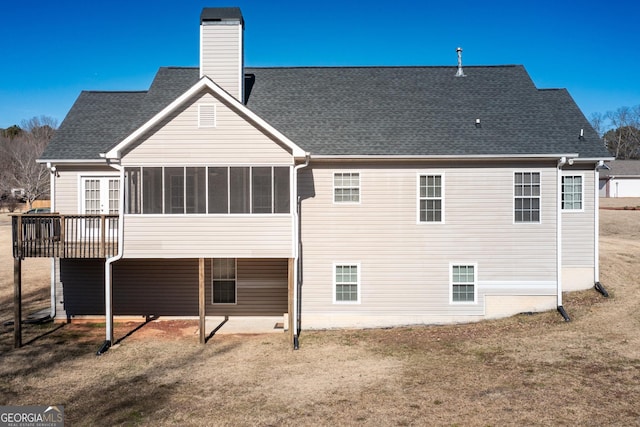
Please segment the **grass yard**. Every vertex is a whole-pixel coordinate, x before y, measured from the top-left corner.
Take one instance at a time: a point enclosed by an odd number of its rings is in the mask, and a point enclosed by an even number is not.
[[[640,425],[640,210],[602,210],[601,215],[601,280],[612,296],[607,300],[593,290],[565,294],[564,306],[573,321],[566,323],[556,311],[464,325],[407,327],[387,329],[302,332],[299,351],[293,351],[286,334],[246,335],[216,335],[205,347],[198,344],[195,321],[156,322],[143,326],[101,357],[94,356],[104,337],[104,325],[78,324],[23,325],[25,347],[13,350],[13,328],[0,325],[0,405],[64,405],[67,425],[238,426],[334,426],[338,425],[393,426],[431,425],[456,426]],[[49,307],[49,259],[29,259],[23,262],[23,314]],[[12,320],[13,275],[10,248],[10,224],[4,213],[0,218],[0,321]],[[116,325],[116,338],[125,336],[138,325],[132,323]],[[619,199],[603,202],[603,206],[622,203]],[[638,199],[629,201],[629,206],[640,206]]]

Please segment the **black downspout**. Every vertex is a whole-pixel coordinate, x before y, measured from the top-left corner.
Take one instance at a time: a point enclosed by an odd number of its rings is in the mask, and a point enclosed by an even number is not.
[[[97,356],[101,356],[103,354],[108,351],[111,346],[111,341],[109,340],[105,340],[103,344],[101,346],[96,353]]]
[[[564,308],[563,306],[558,306],[557,309],[558,311],[561,315],[564,318],[565,322],[570,322],[571,320]]]
[[[607,291],[601,283],[601,282],[597,281],[594,286],[595,290],[602,294],[604,297],[608,298],[609,296],[608,292]]]

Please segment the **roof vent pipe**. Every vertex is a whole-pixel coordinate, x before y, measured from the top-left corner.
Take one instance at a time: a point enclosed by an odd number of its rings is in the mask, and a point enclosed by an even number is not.
[[[458,58],[458,69],[455,76],[458,77],[465,77],[465,75],[462,68],[462,53],[463,49],[460,47],[459,46],[456,50]]]

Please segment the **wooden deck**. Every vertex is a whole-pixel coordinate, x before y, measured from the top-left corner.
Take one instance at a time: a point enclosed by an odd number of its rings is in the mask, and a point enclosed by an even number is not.
[[[13,257],[20,259],[36,257],[71,258],[105,258],[116,255],[118,244],[118,215],[62,215],[54,213],[50,214],[30,214],[12,215]]]

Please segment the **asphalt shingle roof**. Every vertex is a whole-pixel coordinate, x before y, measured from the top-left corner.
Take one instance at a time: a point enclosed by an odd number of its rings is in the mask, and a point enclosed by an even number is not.
[[[616,160],[609,163],[608,165],[610,169],[609,170],[605,169],[600,169],[600,176],[604,177],[607,176],[614,176],[618,177],[623,176],[631,176],[636,177],[640,176],[640,160]]]
[[[373,155],[386,156],[578,154],[582,157],[609,157],[600,139],[565,89],[537,90],[523,66],[464,67],[466,77],[455,77],[456,67],[336,67],[246,68],[244,72],[256,80],[246,88],[247,107],[312,155]],[[82,92],[43,155],[43,159],[93,159],[117,143],[195,84],[199,76],[198,68],[160,68],[148,92]],[[584,137],[578,137],[584,128]]]
[[[241,11],[239,7],[223,7],[221,8],[205,8],[202,10],[200,18],[201,22],[206,21],[240,20],[242,21],[243,19]]]

